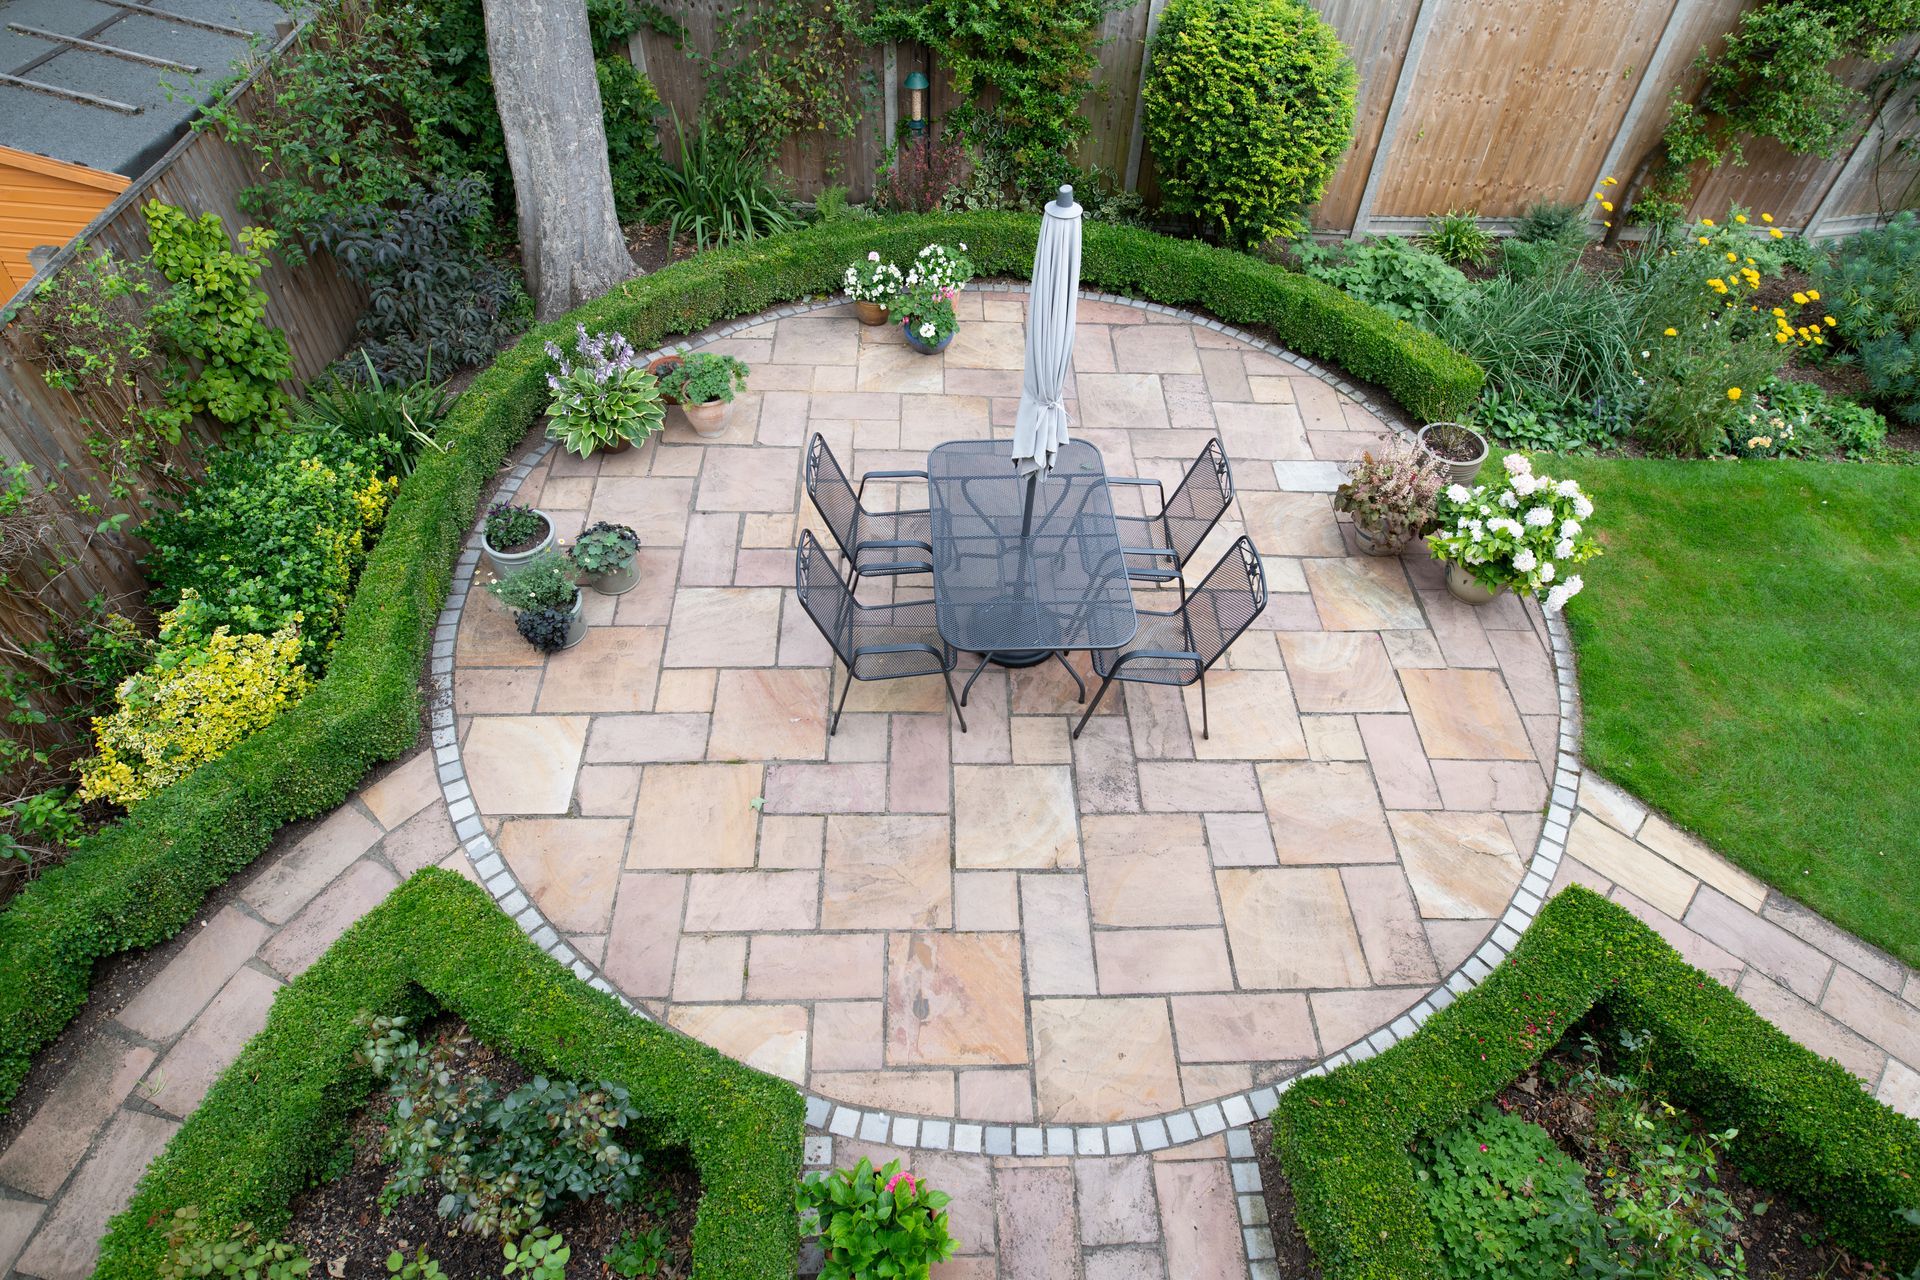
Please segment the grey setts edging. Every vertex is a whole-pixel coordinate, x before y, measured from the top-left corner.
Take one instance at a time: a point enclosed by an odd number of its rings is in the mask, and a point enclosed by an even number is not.
[[[1581,772],[1575,729],[1578,711],[1571,645],[1560,617],[1544,615],[1558,692],[1560,721],[1555,765],[1542,832],[1516,894],[1486,940],[1420,1002],[1388,1024],[1283,1080],[1164,1114],[1109,1124],[1022,1125],[903,1114],[845,1104],[806,1093],[806,1124],[822,1134],[938,1151],[1019,1156],[1101,1156],[1154,1152],[1226,1132],[1253,1280],[1276,1278],[1271,1237],[1262,1217],[1248,1218],[1251,1202],[1259,1199],[1259,1174],[1244,1126],[1269,1114],[1292,1081],[1371,1057],[1415,1032],[1427,1019],[1487,976],[1508,955],[1545,901],[1566,849]],[[436,626],[429,668],[432,678],[431,731],[437,774],[458,836],[478,878],[500,906],[536,943],[594,988],[612,994],[638,1016],[650,1016],[619,992],[546,921],[485,832],[466,782],[455,726],[452,695],[454,639],[480,557],[481,515],[455,567],[452,586]],[[1401,412],[1337,373],[1240,329],[1192,312],[1084,289],[1081,299],[1135,307],[1220,333],[1310,373],[1369,410],[1409,439],[1413,428]],[[647,356],[687,352],[771,320],[842,305],[836,298],[801,301],[718,326]],[[542,440],[509,469],[495,496],[509,501],[554,443]],[[1026,293],[1027,285],[988,281],[975,287],[986,293]]]

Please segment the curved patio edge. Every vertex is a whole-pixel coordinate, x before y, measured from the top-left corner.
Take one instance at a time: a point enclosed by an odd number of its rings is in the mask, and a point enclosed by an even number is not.
[[[1519,886],[1485,941],[1417,1003],[1384,1026],[1276,1082],[1151,1116],[1100,1124],[1022,1124],[919,1115],[854,1105],[805,1091],[807,1124],[827,1134],[926,1150],[1021,1156],[1122,1155],[1179,1146],[1247,1124],[1270,1113],[1280,1094],[1295,1081],[1373,1056],[1415,1032],[1430,1017],[1483,979],[1509,953],[1545,901],[1566,850],[1581,773],[1575,732],[1577,700],[1570,640],[1559,615],[1545,615],[1558,698],[1558,733],[1544,824]],[[548,922],[485,830],[466,777],[456,730],[452,688],[456,634],[480,558],[480,519],[476,518],[435,629],[429,669],[433,691],[430,728],[435,768],[456,833],[477,877],[499,905],[535,943],[595,988],[614,996],[639,1017],[652,1017],[619,991]],[[1350,397],[1409,439],[1413,429],[1397,407],[1357,386],[1347,378],[1251,333],[1181,308],[1083,289],[1081,299],[1137,308],[1213,330],[1297,367]],[[841,305],[831,297],[775,308],[704,331],[648,357],[695,349],[762,323]],[[501,481],[496,499],[507,502],[554,445],[544,440],[522,454]],[[986,283],[975,286],[982,292],[1027,292],[1024,284]]]

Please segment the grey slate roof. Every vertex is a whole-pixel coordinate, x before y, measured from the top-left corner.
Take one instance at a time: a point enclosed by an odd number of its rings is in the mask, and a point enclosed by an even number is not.
[[[256,40],[140,13],[104,0],[0,0],[0,72],[136,108],[128,113],[0,81],[0,145],[137,178],[183,134],[189,122],[252,44],[268,49],[288,12],[272,0],[133,0],[136,4],[257,35]],[[199,68],[193,75],[74,47],[20,31],[19,26],[60,33]]]

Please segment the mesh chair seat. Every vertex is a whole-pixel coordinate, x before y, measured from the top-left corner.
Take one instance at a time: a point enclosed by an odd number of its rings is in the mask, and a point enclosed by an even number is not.
[[[930,572],[929,553],[917,546],[905,547],[884,544],[906,542],[931,546],[931,513],[925,509],[888,512],[871,512],[859,507],[852,526],[850,551],[857,571],[864,576],[886,576],[912,572]]]
[[[862,607],[850,622],[849,650],[854,656],[851,665],[856,677],[866,680],[940,674],[953,669],[958,656],[938,635],[934,602],[928,600]],[[938,656],[920,649],[876,653],[860,651],[908,645],[927,645],[940,651]]]
[[[1137,656],[1122,661],[1123,655],[1153,652],[1172,653],[1192,652],[1192,647],[1184,617],[1180,612],[1161,614],[1141,611],[1135,637],[1124,649],[1115,651],[1094,651],[1092,657],[1095,673],[1105,678],[1118,669],[1123,669],[1123,678],[1142,682],[1185,686],[1199,678],[1199,660]]]
[[[1178,576],[1181,559],[1169,542],[1167,521],[1162,517],[1115,515],[1122,545],[1133,550],[1125,557],[1130,578],[1159,581],[1168,581]]]

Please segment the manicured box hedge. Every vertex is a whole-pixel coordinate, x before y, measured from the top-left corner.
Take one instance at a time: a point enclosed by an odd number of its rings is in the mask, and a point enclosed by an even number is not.
[[[1867,1096],[1853,1075],[1792,1041],[1709,976],[1686,964],[1664,940],[1619,906],[1574,886],[1546,905],[1511,956],[1482,984],[1430,1019],[1418,1033],[1374,1058],[1293,1085],[1273,1113],[1274,1148],[1296,1199],[1298,1220],[1328,1280],[1407,1280],[1439,1274],[1436,1232],[1416,1183],[1410,1144],[1453,1127],[1552,1049],[1565,1028],[1602,1002],[1621,1023],[1654,1033],[1656,1075],[1670,1095],[1715,1128],[1737,1127],[1730,1158],[1754,1184],[1800,1197],[1824,1215],[1836,1238],[1868,1258],[1906,1267],[1920,1257],[1920,1230],[1896,1217],[1897,1208],[1920,1206],[1920,1125]]]
[[[313,967],[278,994],[267,1022],[150,1167],[126,1210],[110,1223],[95,1280],[151,1280],[163,1258],[175,1208],[192,1205],[215,1228],[251,1221],[266,1236],[283,1230],[293,1196],[326,1170],[348,1137],[348,1123],[377,1083],[354,1058],[367,1033],[359,1015],[452,1013],[464,1019],[478,1038],[533,1070],[568,1079],[611,1080],[627,1087],[642,1117],[634,1126],[654,1149],[685,1148],[699,1171],[704,1190],[693,1234],[694,1275],[702,1280],[788,1280],[794,1273],[799,1235],[794,1193],[801,1162],[805,1110],[797,1090],[684,1036],[626,1012],[614,998],[594,990],[534,946],[480,889],[450,872],[431,868],[417,874],[350,929]]]
[[[282,825],[327,812],[345,800],[373,766],[413,744],[420,724],[419,680],[433,623],[483,487],[545,409],[545,341],[569,338],[576,324],[623,330],[643,351],[725,319],[836,290],[845,266],[874,249],[903,262],[927,242],[965,243],[982,273],[1021,277],[1030,270],[1038,219],[1007,213],[844,221],[706,255],[636,279],[559,321],[537,328],[489,367],[457,401],[440,435],[448,451],[429,451],[400,489],[348,612],[328,672],[306,699],[264,731],[149,800],[23,892],[0,916],[0,1111],[16,1092],[35,1051],[56,1035],[84,1002],[97,959],[166,940],[190,922],[206,894],[258,857]],[[1093,224],[1086,231],[1082,278],[1092,287],[1205,310],[1235,325],[1265,325],[1289,348],[1383,386],[1417,417],[1452,417],[1474,400],[1483,378],[1477,365],[1432,337],[1327,286],[1244,255],[1137,230]]]

